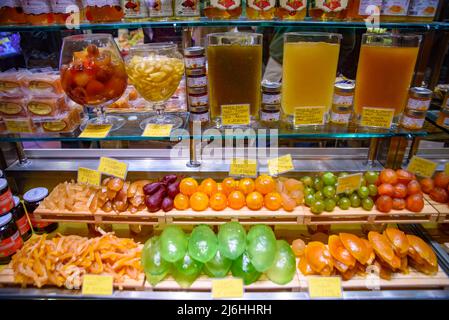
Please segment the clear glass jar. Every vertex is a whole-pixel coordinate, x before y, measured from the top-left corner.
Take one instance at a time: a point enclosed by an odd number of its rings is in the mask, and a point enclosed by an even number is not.
[[[196,88],[203,87],[207,86],[207,82],[206,69],[204,68],[200,68],[196,69],[186,69],[186,83],[188,88]]]
[[[242,4],[241,0],[204,0],[204,14],[207,18],[212,19],[236,19],[240,17],[242,13]]]
[[[353,109],[352,105],[333,105],[331,110],[330,117],[330,122],[334,124],[341,125],[348,125],[351,119]]]
[[[206,106],[193,107],[189,108],[190,114],[189,121],[192,122],[200,122],[203,124],[208,123],[210,118],[209,117],[209,108],[206,104]]]
[[[348,82],[339,82],[334,85],[334,87],[333,104],[338,105],[352,106],[353,104],[355,87],[355,83],[352,81]]]
[[[276,10],[276,15],[278,19],[283,20],[292,20],[297,21],[304,20],[307,12],[307,7],[309,0],[279,0],[278,6]]]
[[[174,0],[174,17],[180,20],[196,20],[200,18],[200,0]]]
[[[209,104],[207,87],[205,86],[203,87],[195,87],[187,88],[188,96],[188,100],[189,108],[193,108],[207,106]]]
[[[51,8],[50,1],[48,0],[21,0],[22,6],[25,16],[27,23],[33,25],[44,25],[53,24],[54,20]]]
[[[120,4],[120,0],[82,0],[86,19],[90,22],[116,22],[121,21],[124,16],[123,10]]]
[[[412,87],[409,91],[409,96],[407,104],[406,109],[422,111],[427,111],[429,108],[431,101],[432,95],[432,91],[426,88],[420,87]]]
[[[426,111],[422,111],[410,109],[406,109],[401,118],[400,122],[400,126],[406,129],[411,130],[418,130],[422,128],[424,124],[425,121]]]
[[[449,109],[447,108],[442,108],[439,113],[438,119],[437,119],[436,123],[441,126],[447,128],[449,128]]]
[[[197,47],[189,47],[184,49],[184,61],[186,69],[192,69],[205,68],[206,66],[205,48],[203,47],[195,46]]]
[[[54,21],[57,24],[65,24],[67,20],[67,18],[71,15],[66,10],[71,7],[78,7],[80,10],[80,4],[79,0],[50,0]]]
[[[11,213],[7,213],[6,215],[0,216],[0,264],[6,264],[10,262],[12,257],[23,245],[23,241],[19,231],[14,221],[13,217]]]
[[[281,83],[275,82],[262,81],[262,104],[280,104],[281,102]]]
[[[309,9],[309,15],[315,20],[320,20],[324,21],[333,20],[345,20],[346,16],[348,12],[348,2],[351,0],[335,0],[331,1],[325,0],[315,0],[311,2]]]
[[[260,120],[262,124],[269,126],[279,122],[281,115],[280,111],[281,107],[280,104],[268,104],[262,103],[260,113]]]

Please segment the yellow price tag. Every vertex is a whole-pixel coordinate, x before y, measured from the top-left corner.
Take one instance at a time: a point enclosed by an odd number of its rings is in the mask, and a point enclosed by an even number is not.
[[[169,137],[173,126],[172,124],[147,124],[144,131],[142,135],[144,137]]]
[[[91,185],[99,186],[101,181],[101,174],[99,171],[86,168],[82,167],[79,167],[78,170],[77,182],[80,183],[85,183]]]
[[[341,277],[323,277],[308,277],[308,282],[309,292],[310,298],[341,298],[342,296]]]
[[[250,125],[250,104],[239,104],[237,105],[222,105],[221,108],[222,125],[228,126],[231,125]]]
[[[448,161],[445,165],[445,167],[444,171],[446,175],[449,175],[449,163]]]
[[[268,162],[268,166],[269,174],[273,176],[293,170],[294,170],[294,167],[291,155],[287,154],[278,158],[269,159]]]
[[[309,107],[296,107],[294,115],[294,126],[309,125],[320,125],[324,124],[324,120],[325,106],[311,106]]]
[[[101,157],[100,159],[100,163],[98,167],[98,171],[102,173],[120,178],[124,180],[125,180],[127,173],[128,168],[128,164],[124,162],[120,161],[110,158],[105,157]]]
[[[413,173],[419,176],[426,177],[432,177],[438,165],[438,164],[432,161],[422,158],[415,156],[413,156],[407,168],[408,171]]]
[[[230,166],[229,175],[232,176],[237,176],[256,177],[257,175],[257,160],[234,158],[231,162]]]
[[[394,115],[394,109],[378,108],[364,107],[362,111],[361,122],[361,126],[385,128],[390,129]]]
[[[243,283],[242,279],[238,278],[232,278],[230,279],[216,279],[212,280],[212,296],[214,299],[227,298],[239,298],[243,297]]]
[[[338,194],[346,192],[351,192],[360,188],[361,183],[362,179],[362,175],[361,173],[357,173],[357,174],[348,175],[343,177],[339,177],[337,181],[336,193]]]
[[[112,295],[113,291],[113,276],[91,275],[84,275],[83,279],[82,288],[82,295]]]
[[[32,124],[30,120],[6,120],[5,118],[5,125],[7,130],[11,133],[32,133],[33,131]]]
[[[109,133],[112,127],[112,125],[108,124],[101,125],[93,124],[88,124],[83,131],[79,136],[79,138],[105,138]]]

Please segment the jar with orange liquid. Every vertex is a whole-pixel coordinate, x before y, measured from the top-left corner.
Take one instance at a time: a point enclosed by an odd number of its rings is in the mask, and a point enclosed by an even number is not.
[[[311,0],[310,4],[309,15],[315,20],[324,20],[322,21],[331,20],[345,20],[348,10],[348,6],[349,0]]]
[[[279,0],[279,4],[276,10],[276,15],[279,19],[284,20],[304,20],[306,15],[307,7],[308,0]]]
[[[4,0],[0,5],[0,24],[23,24],[26,22],[25,17],[23,10],[21,6],[20,0]]]
[[[35,25],[45,25],[54,23],[53,15],[51,11],[51,6],[49,0],[23,0],[21,1],[27,24]]]
[[[378,11],[379,15],[382,7],[382,0],[353,0],[349,2],[348,7],[348,11],[347,18],[350,20],[361,20],[365,19],[372,14],[375,14],[375,11],[369,9],[370,6],[376,6],[378,7]]]
[[[120,21],[124,17],[124,13],[122,8],[120,4],[120,0],[82,0],[86,19],[90,22],[115,22]]]
[[[405,21],[407,14],[409,8],[410,0],[383,0],[381,14],[381,21]]]
[[[212,19],[236,19],[240,17],[242,13],[242,4],[241,0],[205,0],[204,5],[204,13],[207,18]]]
[[[438,7],[440,0],[411,0],[407,16],[407,21],[420,21],[424,22],[425,21],[430,22],[434,20]]]
[[[57,24],[65,24],[67,20],[67,19],[74,10],[72,9],[76,6],[78,11],[80,11],[80,1],[76,0],[50,0],[53,14],[54,22]]]
[[[247,0],[246,3],[247,7],[246,8],[246,14],[249,19],[260,20],[269,20],[274,19],[275,15],[276,7],[276,0]]]

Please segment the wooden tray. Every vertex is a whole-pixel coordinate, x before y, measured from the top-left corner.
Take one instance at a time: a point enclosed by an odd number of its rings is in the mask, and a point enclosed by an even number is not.
[[[103,223],[105,224],[118,223],[129,224],[152,225],[156,225],[165,222],[165,213],[161,211],[155,213],[151,213],[146,210],[139,211],[135,213],[127,212],[127,211],[119,213],[111,212],[108,213],[100,210],[93,214],[88,211],[80,212],[74,212],[66,210],[55,211],[37,208],[33,213],[38,221],[59,222],[68,222],[91,223],[99,224]]]
[[[424,197],[427,202],[435,208],[438,212],[439,213],[438,218],[436,222],[441,223],[449,223],[449,204],[439,203],[433,200],[426,194]]]

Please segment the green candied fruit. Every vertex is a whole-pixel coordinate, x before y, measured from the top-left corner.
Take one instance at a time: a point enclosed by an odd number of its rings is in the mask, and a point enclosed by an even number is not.
[[[296,261],[295,256],[289,244],[284,240],[277,240],[276,243],[277,249],[273,265],[266,272],[267,277],[273,282],[277,284],[282,285],[286,284],[292,281],[296,271]]]
[[[224,257],[233,260],[237,259],[245,251],[246,247],[246,232],[242,225],[237,222],[229,222],[224,224],[219,227],[218,238],[218,250],[222,253]]]
[[[200,262],[205,263],[214,258],[218,248],[218,242],[217,237],[213,231],[209,226],[205,225],[199,225],[193,229],[189,239],[188,246],[188,252],[191,257],[196,260]]]
[[[198,277],[201,273],[203,267],[203,263],[194,260],[187,252],[184,257],[180,260],[174,263],[172,268],[171,273],[176,282],[183,288],[187,288],[191,286],[191,285]]]
[[[269,269],[272,265],[274,261],[274,257],[276,252],[276,239],[273,230],[269,227],[265,225],[256,225],[252,226],[248,233],[247,238],[247,251],[251,262],[254,266],[256,270],[260,272],[264,272]]]
[[[232,260],[225,257],[221,254],[220,250],[217,250],[217,251],[213,259],[204,264],[203,271],[204,273],[210,277],[215,278],[221,278],[225,277],[228,273],[230,269],[232,264]]]
[[[250,261],[249,254],[245,252],[232,263],[231,270],[233,276],[243,279],[244,285],[248,285],[258,280],[263,273],[257,271]]]
[[[160,237],[156,236],[147,240],[142,250],[142,254],[141,263],[143,267],[146,277],[149,283],[154,286],[158,283],[163,280],[168,273],[170,268],[170,263],[162,259],[161,252]]]
[[[187,251],[188,243],[188,239],[186,235],[180,227],[174,226],[170,226],[164,229],[160,237],[161,255],[163,259],[167,261],[172,263],[181,260],[185,255]]]

